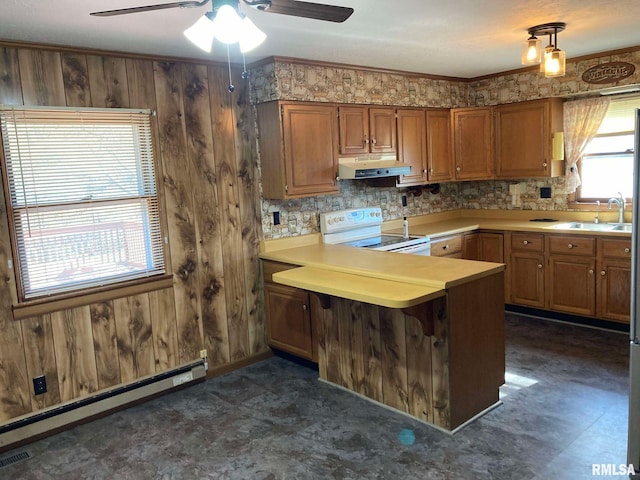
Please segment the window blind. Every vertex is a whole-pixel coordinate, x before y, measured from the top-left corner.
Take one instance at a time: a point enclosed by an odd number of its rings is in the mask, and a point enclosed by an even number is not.
[[[634,132],[635,128],[635,109],[640,107],[640,96],[635,96],[622,99],[613,99],[610,103],[607,113],[598,131],[598,135],[627,132]]]
[[[151,137],[150,111],[123,109],[77,109],[42,107],[0,107],[0,118],[4,155],[3,167],[6,175],[21,294],[24,300],[134,279],[164,273],[165,269]]]

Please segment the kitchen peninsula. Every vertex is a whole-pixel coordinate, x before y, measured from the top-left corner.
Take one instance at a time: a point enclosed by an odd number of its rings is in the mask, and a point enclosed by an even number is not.
[[[451,432],[499,403],[499,386],[504,383],[505,355],[503,316],[503,264],[465,260],[407,255],[320,243],[314,234],[306,239],[264,242],[261,254],[265,277],[265,294],[269,315],[279,312],[288,316],[294,315],[282,289],[311,292],[309,302],[302,301],[301,309],[310,310],[316,342],[320,378]]]

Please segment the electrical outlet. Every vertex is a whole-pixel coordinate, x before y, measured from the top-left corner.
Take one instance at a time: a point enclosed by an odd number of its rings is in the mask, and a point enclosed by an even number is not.
[[[202,349],[201,351],[200,349],[200,358],[205,359],[207,358],[207,351],[206,349]]]
[[[34,393],[35,395],[39,395],[43,394],[47,392],[46,379],[44,375],[41,375],[41,376],[33,378]]]
[[[407,206],[407,197],[406,195],[402,195],[402,206],[405,207]]]
[[[551,198],[552,196],[552,191],[551,187],[541,187],[540,190],[540,198]]]
[[[275,225],[279,225],[280,223],[280,213],[274,211],[273,214],[273,224]]]

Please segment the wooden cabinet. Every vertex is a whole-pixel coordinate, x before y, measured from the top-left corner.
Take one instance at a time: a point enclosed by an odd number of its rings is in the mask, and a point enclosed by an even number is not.
[[[261,163],[262,167],[263,198],[281,199],[339,193],[337,182],[337,150],[338,132],[337,111],[335,106],[315,103],[293,102],[270,102],[257,105]]]
[[[631,277],[631,241],[627,239],[599,238],[598,246],[597,291],[597,317],[605,319],[626,323],[630,322],[630,309],[631,291],[630,287]]]
[[[548,282],[548,307],[552,310],[586,316],[595,316],[596,308],[595,249],[596,245],[595,238],[586,236],[556,235],[548,235],[547,240],[549,255]]]
[[[345,156],[372,153],[396,153],[396,120],[394,108],[355,106],[339,106],[339,132],[340,154]]]
[[[403,185],[423,184],[427,182],[427,139],[425,125],[425,114],[424,110],[418,109],[397,109],[397,128],[398,160],[411,166],[411,174],[401,176],[397,185]]]
[[[513,233],[510,237],[510,256],[508,264],[510,284],[509,289],[509,302],[539,308],[545,308],[545,280],[544,235],[533,233]]]
[[[313,328],[315,324],[314,313],[317,308],[314,304],[312,296],[306,291],[272,282],[271,274],[296,267],[295,266],[268,261],[263,261],[265,304],[267,319],[267,339],[270,346],[308,360],[317,361],[316,337]]]
[[[495,171],[496,177],[505,178],[519,178],[544,177],[564,175],[563,161],[552,161],[553,139],[553,133],[562,131],[562,99],[556,98],[545,99],[495,106]]]
[[[463,258],[463,236],[460,234],[432,239],[431,245],[431,256],[454,258]]]
[[[426,109],[426,116],[427,156],[427,167],[428,181],[433,182],[449,181],[454,179],[454,169],[452,151],[451,126],[451,118],[449,110],[433,109]]]
[[[455,171],[455,178],[459,180],[492,179],[493,171],[493,129],[492,108],[469,108],[455,109],[451,110],[452,120],[453,144]]]
[[[504,238],[502,233],[476,232],[475,233],[465,234],[463,238],[463,258],[473,260],[486,261],[500,263],[504,263]]]

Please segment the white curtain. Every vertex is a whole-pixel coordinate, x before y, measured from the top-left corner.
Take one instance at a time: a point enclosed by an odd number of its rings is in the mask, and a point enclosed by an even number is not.
[[[564,102],[564,133],[566,160],[566,183],[567,193],[573,193],[581,183],[577,165],[587,144],[596,134],[607,112],[610,100],[607,96],[587,99]]]

